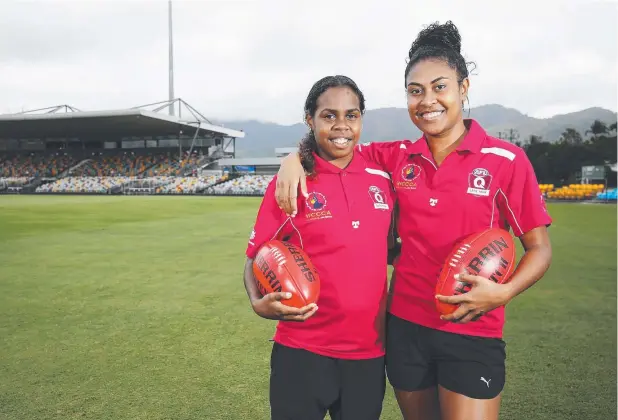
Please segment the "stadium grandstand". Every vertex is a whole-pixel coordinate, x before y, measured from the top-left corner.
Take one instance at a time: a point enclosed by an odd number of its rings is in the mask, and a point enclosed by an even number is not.
[[[276,170],[269,161],[266,169],[262,161],[234,162],[236,139],[245,137],[245,132],[214,124],[181,98],[125,109],[98,111],[83,111],[68,104],[11,114],[0,115],[0,193],[131,194],[188,194],[215,193],[221,191],[251,195],[263,193],[262,186]],[[172,107],[179,109],[168,115],[160,111]]]
[[[235,158],[236,138],[244,138],[245,132],[214,124],[181,98],[131,108],[103,111],[84,111],[68,105],[63,105],[12,114],[0,115],[0,193],[59,194],[71,194],[184,195],[189,194],[255,196],[263,195],[267,186],[279,168],[281,158],[291,152],[297,151],[295,147],[275,148],[273,157],[257,158]],[[581,168],[581,183],[558,186],[551,184],[541,184],[541,191],[547,200],[574,201],[616,201],[616,190],[605,189],[605,166],[589,166]],[[169,115],[160,111],[173,108]],[[609,170],[616,171],[615,163]]]

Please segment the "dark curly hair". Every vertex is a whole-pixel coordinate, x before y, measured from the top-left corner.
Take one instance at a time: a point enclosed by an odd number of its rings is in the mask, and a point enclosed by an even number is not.
[[[317,109],[317,102],[320,96],[329,89],[335,87],[349,87],[358,97],[361,114],[365,113],[365,102],[364,95],[353,80],[343,75],[334,75],[325,77],[316,82],[311,89],[306,99],[304,109],[304,119],[306,123],[308,116],[314,117]],[[301,162],[304,169],[309,177],[314,175],[315,160],[312,152],[318,152],[317,142],[312,129],[310,128],[308,133],[304,136],[299,145],[299,153]]]
[[[450,20],[443,24],[436,22],[431,24],[420,32],[410,48],[408,55],[408,62],[405,70],[404,83],[412,67],[420,61],[427,59],[439,59],[443,60],[452,68],[457,72],[459,84],[469,76],[468,64],[474,66],[474,62],[466,62],[461,53],[461,37],[457,28]]]

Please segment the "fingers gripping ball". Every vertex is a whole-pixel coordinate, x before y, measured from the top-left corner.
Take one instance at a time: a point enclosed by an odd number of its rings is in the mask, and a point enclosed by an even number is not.
[[[292,294],[291,299],[280,300],[285,305],[300,308],[312,303],[316,303],[318,299],[320,290],[320,280],[319,275],[306,253],[300,248],[290,243],[276,240],[272,240],[264,244],[259,250],[253,262],[253,273],[260,292],[264,295],[274,292],[288,292]]]
[[[467,293],[471,286],[454,278],[456,274],[466,273],[487,278],[499,284],[508,283],[515,266],[515,244],[509,232],[498,228],[493,228],[473,234],[458,243],[449,254],[441,271],[435,291],[438,295],[451,296]],[[450,314],[456,310],[458,306],[441,302],[435,299],[437,310],[443,315]]]

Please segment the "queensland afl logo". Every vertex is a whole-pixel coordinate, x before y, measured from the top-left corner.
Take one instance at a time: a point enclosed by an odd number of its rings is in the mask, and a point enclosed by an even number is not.
[[[375,186],[369,186],[369,195],[372,200],[374,204],[374,208],[382,210],[388,210],[389,206],[385,199],[384,192]]]
[[[492,180],[492,176],[489,171],[483,168],[477,168],[472,171],[469,175],[469,185],[467,193],[478,196],[489,196],[490,185]]]
[[[402,177],[404,181],[412,181],[416,179],[420,173],[421,169],[418,165],[414,164],[410,164],[405,166],[402,168]]]

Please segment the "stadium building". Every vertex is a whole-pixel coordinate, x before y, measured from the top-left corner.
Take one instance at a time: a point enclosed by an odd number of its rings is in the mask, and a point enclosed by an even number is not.
[[[181,194],[258,196],[263,194],[272,177],[279,169],[281,158],[298,149],[294,147],[274,149],[274,157],[256,158],[236,158],[236,139],[245,137],[245,132],[214,124],[181,98],[125,109],[98,111],[84,111],[65,105],[0,116],[0,193],[60,194]],[[581,184],[560,186],[541,184],[541,191],[548,200],[582,201],[587,200],[616,201],[616,190],[605,190],[605,165],[582,167]],[[170,109],[169,115],[160,111]]]
[[[245,132],[214,124],[181,98],[131,108],[105,111],[83,111],[68,105],[63,105],[12,114],[0,115],[0,193],[131,194],[223,194],[260,195],[278,168],[280,159],[235,159],[236,139],[245,137]],[[171,107],[175,110],[168,115],[160,111]]]

